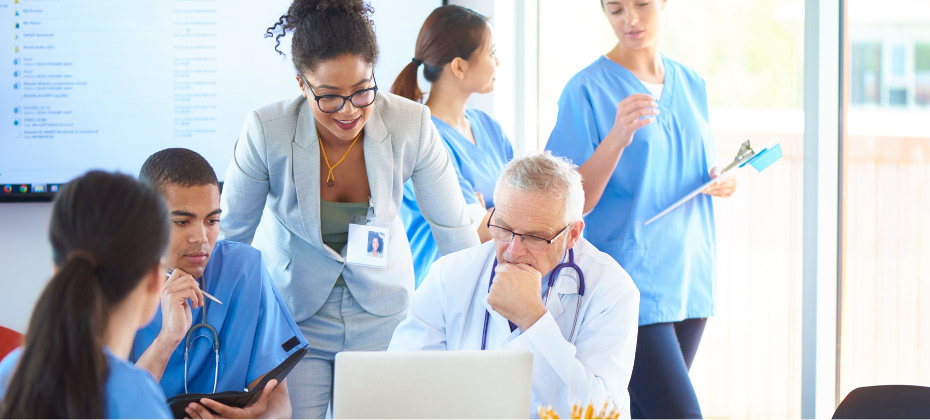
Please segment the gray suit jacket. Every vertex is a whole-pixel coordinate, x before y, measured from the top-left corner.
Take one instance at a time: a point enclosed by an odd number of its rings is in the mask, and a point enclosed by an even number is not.
[[[394,95],[379,92],[370,117],[365,126],[363,142],[365,161],[375,216],[391,220],[387,243],[388,267],[383,269],[345,264],[345,254],[322,243],[320,213],[320,149],[313,116],[308,107],[316,105],[301,97],[268,105],[250,113],[235,147],[233,159],[227,170],[221,199],[222,217],[222,238],[251,244],[263,252],[265,263],[287,307],[297,322],[310,318],[322,306],[340,274],[360,305],[370,313],[381,316],[397,314],[407,308],[414,284],[411,252],[404,226],[398,215],[402,200],[404,181],[412,178],[420,209],[429,222],[440,251],[445,254],[478,244],[452,164],[426,107]]]

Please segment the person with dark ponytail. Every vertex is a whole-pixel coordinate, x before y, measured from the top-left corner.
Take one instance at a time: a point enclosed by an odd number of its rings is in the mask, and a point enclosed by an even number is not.
[[[0,418],[171,418],[162,390],[149,374],[127,362],[135,332],[152,320],[159,303],[159,296],[164,279],[164,254],[169,238],[169,220],[162,199],[154,189],[128,176],[101,172],[90,172],[69,183],[57,196],[53,205],[49,235],[56,269],[54,275],[39,297],[26,332],[24,344],[0,362]]]
[[[412,258],[403,222],[399,216],[404,182],[411,178],[421,210],[429,222],[441,253],[454,252],[480,243],[459,188],[454,168],[425,106],[379,90],[373,69],[379,52],[368,3],[361,0],[294,0],[286,14],[266,31],[266,38],[292,35],[291,52],[301,96],[259,108],[248,116],[227,170],[221,204],[223,218],[221,238],[250,244],[261,250],[272,278],[284,302],[309,343],[309,352],[287,377],[294,417],[324,417],[331,398],[334,354],[344,350],[385,350],[396,325],[404,318],[415,285]],[[388,229],[381,247],[384,256],[382,268],[358,264],[346,248],[358,247],[364,255],[367,236],[349,233],[368,230],[368,224]]]
[[[473,220],[484,222],[493,205],[494,188],[505,164],[513,158],[512,146],[498,122],[485,112],[465,106],[471,94],[493,92],[495,70],[499,63],[495,51],[492,31],[483,15],[461,6],[447,5],[435,9],[427,18],[420,30],[413,59],[402,71],[392,86],[392,92],[415,101],[423,101],[424,95],[417,83],[417,71],[422,64],[424,76],[432,85],[425,103],[456,168],[460,186]],[[440,255],[426,218],[421,214],[412,183],[406,182],[401,216],[405,223],[413,254],[417,287],[425,277],[430,266]],[[485,223],[478,223],[476,227],[483,243],[490,239]]]

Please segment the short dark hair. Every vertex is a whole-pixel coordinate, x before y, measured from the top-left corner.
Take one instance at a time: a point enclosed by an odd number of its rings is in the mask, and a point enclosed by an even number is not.
[[[369,17],[374,11],[366,0],[294,0],[288,10],[287,14],[281,16],[275,24],[266,29],[265,37],[274,37],[276,42],[275,49],[278,53],[284,55],[278,48],[281,38],[288,33],[292,33],[292,60],[297,72],[313,71],[319,63],[348,54],[356,55],[363,58],[372,65],[376,62],[379,51],[373,24]]]
[[[139,179],[149,182],[159,190],[164,192],[164,187],[169,184],[175,184],[186,187],[209,185],[219,185],[215,172],[207,160],[197,153],[191,150],[182,148],[168,148],[155,153],[149,157],[143,164],[139,174]]]

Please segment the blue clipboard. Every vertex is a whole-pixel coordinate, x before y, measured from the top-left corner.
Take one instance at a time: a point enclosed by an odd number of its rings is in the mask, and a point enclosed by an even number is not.
[[[699,194],[708,187],[722,179],[726,176],[731,176],[736,170],[745,166],[749,165],[759,172],[765,169],[783,156],[783,154],[777,136],[770,141],[768,145],[758,152],[754,152],[750,145],[750,140],[746,140],[741,146],[733,162],[730,163],[718,177],[707,182],[694,189],[650,219],[646,221],[644,225],[648,225],[668,213],[675,209]]]

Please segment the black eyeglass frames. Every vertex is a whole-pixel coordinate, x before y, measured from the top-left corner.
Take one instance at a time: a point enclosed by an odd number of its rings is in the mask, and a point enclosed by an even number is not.
[[[358,90],[348,96],[332,94],[317,95],[312,89],[304,76],[298,73],[304,84],[312,95],[317,103],[320,110],[325,113],[335,113],[342,109],[345,105],[346,101],[350,101],[352,105],[358,108],[363,108],[371,105],[375,101],[378,88],[373,72],[372,75],[372,80],[376,85],[372,87]]]

